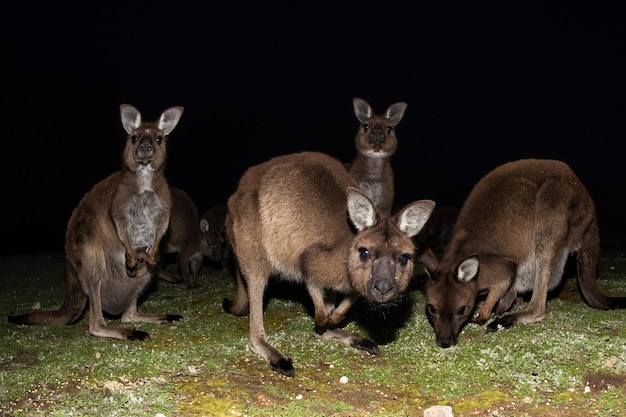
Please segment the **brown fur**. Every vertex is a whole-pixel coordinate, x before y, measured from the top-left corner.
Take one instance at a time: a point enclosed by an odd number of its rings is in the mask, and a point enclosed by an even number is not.
[[[108,326],[103,317],[103,311],[113,315],[121,315],[121,322],[143,321],[168,322],[181,317],[137,312],[137,298],[152,279],[151,271],[156,269],[159,243],[168,225],[171,202],[168,186],[163,171],[166,159],[167,135],[174,129],[183,111],[183,107],[172,107],[163,112],[157,123],[142,123],[140,113],[132,106],[123,103],[120,107],[122,124],[128,135],[123,155],[123,166],[121,170],[104,179],[87,192],[72,213],[67,227],[65,247],[66,261],[66,285],[64,302],[57,310],[32,313],[9,317],[9,322],[20,324],[72,324],[81,317],[89,300],[89,333],[94,336],[115,338],[124,340],[137,339],[143,340],[150,336],[146,333],[129,328]]]
[[[170,193],[172,197],[172,204],[168,229],[162,242],[162,252],[170,254],[177,254],[178,271],[187,289],[196,288],[198,275],[203,261],[203,256],[208,255],[204,249],[203,233],[199,226],[199,217],[197,207],[189,195],[182,189],[170,186]],[[164,270],[160,270],[157,275],[162,279],[174,283],[178,281],[177,277]]]
[[[600,309],[626,308],[626,297],[605,297],[598,288],[596,271],[599,254],[599,234],[594,204],[585,187],[565,163],[554,160],[527,159],[505,164],[492,171],[477,183],[466,200],[458,217],[452,238],[440,262],[428,250],[421,258],[431,276],[426,285],[427,314],[434,327],[438,344],[444,348],[455,344],[461,328],[469,320],[480,292],[488,293],[474,321],[485,322],[495,310],[496,319],[489,324],[487,332],[510,327],[518,323],[533,323],[544,319],[548,292],[558,286],[562,279],[565,263],[571,254],[576,253],[580,288],[583,296],[590,306]],[[513,304],[518,294],[531,293],[532,297],[526,311],[502,316]]]
[[[383,115],[374,114],[371,106],[365,100],[358,98],[353,98],[353,106],[355,115],[361,124],[355,138],[357,153],[356,157],[348,166],[349,174],[356,179],[359,187],[370,199],[382,214],[389,215],[392,209],[394,196],[394,178],[390,159],[397,149],[397,140],[395,128],[402,119],[406,110],[407,104],[403,102],[397,102],[388,107]]]
[[[200,228],[204,234],[201,245],[204,254],[213,261],[221,264],[222,267],[228,267],[231,257],[231,251],[227,239],[225,228],[225,220],[227,212],[227,206],[223,204],[219,204],[210,208],[203,213],[200,220]]]
[[[250,349],[265,359],[273,370],[289,376],[296,375],[290,359],[267,342],[263,322],[263,296],[270,276],[279,275],[282,279],[305,284],[314,305],[315,334],[320,338],[339,341],[375,354],[380,353],[376,344],[360,335],[341,329],[339,323],[358,296],[382,306],[394,303],[406,288],[412,275],[414,246],[411,237],[418,233],[433,209],[434,202],[427,200],[412,203],[392,217],[381,216],[366,196],[356,188],[357,184],[338,161],[324,154],[313,152],[305,152],[277,157],[246,170],[236,191],[228,200],[227,231],[238,265],[237,278],[237,295],[234,301],[224,300],[224,310],[236,315],[250,314]],[[336,305],[334,294],[346,296]]]

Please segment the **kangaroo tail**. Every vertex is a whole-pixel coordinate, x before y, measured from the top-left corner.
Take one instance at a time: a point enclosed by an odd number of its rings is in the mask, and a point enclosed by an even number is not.
[[[87,304],[88,299],[76,277],[68,277],[65,292],[65,297],[63,303],[58,309],[47,311],[35,312],[8,317],[8,323],[29,325],[40,324],[47,324],[62,325],[71,324],[77,321],[82,315]]]
[[[587,303],[592,307],[603,310],[622,309],[626,309],[626,297],[615,297],[604,295],[599,288],[597,281],[597,263],[599,256],[599,236],[597,226],[591,226],[584,238],[580,249],[577,254],[578,278],[580,289]]]

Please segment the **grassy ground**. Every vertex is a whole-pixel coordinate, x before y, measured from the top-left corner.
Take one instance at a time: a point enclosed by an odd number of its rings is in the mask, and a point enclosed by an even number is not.
[[[0,327],[0,416],[264,416],[422,416],[425,409],[434,405],[451,405],[455,416],[626,416],[626,311],[597,311],[585,305],[580,296],[570,268],[564,288],[549,301],[545,321],[485,335],[483,326],[469,324],[462,332],[458,345],[449,349],[439,349],[424,312],[424,300],[420,285],[425,275],[419,270],[405,304],[393,312],[373,311],[357,303],[347,328],[361,332],[380,344],[381,356],[377,358],[339,343],[315,339],[308,298],[299,287],[271,286],[264,320],[269,339],[279,350],[292,356],[297,378],[288,378],[271,371],[262,359],[248,350],[248,318],[226,315],[221,306],[223,297],[233,298],[235,287],[230,273],[204,267],[198,289],[186,290],[183,285],[159,281],[139,309],[143,311],[182,314],[184,321],[171,325],[137,324],[137,328],[151,333],[149,341],[122,341],[88,336],[86,315],[73,326],[18,326],[5,322]],[[34,308],[50,309],[63,299],[64,263],[62,252],[36,255],[0,257],[0,307],[2,316],[26,312]],[[604,251],[599,282],[605,293],[626,295],[626,247],[617,242]]]

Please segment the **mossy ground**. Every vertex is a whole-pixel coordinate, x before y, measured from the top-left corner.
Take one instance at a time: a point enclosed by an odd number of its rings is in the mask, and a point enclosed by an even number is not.
[[[419,270],[405,303],[384,314],[359,303],[352,310],[347,328],[364,334],[379,344],[382,356],[376,357],[341,344],[314,338],[309,301],[302,289],[274,281],[269,291],[264,324],[271,344],[292,357],[297,378],[280,376],[248,349],[248,319],[224,313],[221,299],[234,297],[235,288],[231,273],[204,266],[198,288],[186,290],[183,285],[158,281],[139,308],[144,311],[181,314],[185,321],[167,325],[137,324],[137,328],[151,333],[150,340],[127,342],[88,336],[86,315],[74,326],[17,326],[5,322],[0,328],[0,416],[168,416],[404,416],[420,416],[431,405],[452,405],[454,416],[625,416],[626,372],[626,311],[595,311],[583,302],[571,269],[563,287],[548,303],[546,318],[540,323],[519,326],[502,332],[485,334],[483,325],[467,324],[456,346],[443,350],[436,345],[433,331],[424,314],[424,301],[420,283],[425,277]],[[0,282],[1,312],[4,317],[37,308],[48,309],[59,303],[63,297],[64,265],[63,253],[0,257]],[[619,241],[603,252],[599,284],[607,294],[626,294],[626,249]]]

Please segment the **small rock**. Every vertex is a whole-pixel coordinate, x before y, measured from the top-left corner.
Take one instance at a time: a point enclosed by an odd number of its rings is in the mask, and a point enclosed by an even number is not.
[[[339,382],[342,384],[346,384],[348,382],[348,378],[346,376],[342,376],[341,378],[340,376]]]
[[[452,407],[448,406],[432,406],[424,411],[424,417],[453,417],[452,411]]]

